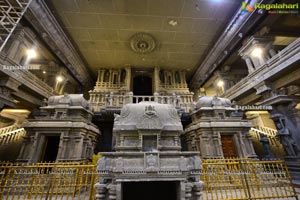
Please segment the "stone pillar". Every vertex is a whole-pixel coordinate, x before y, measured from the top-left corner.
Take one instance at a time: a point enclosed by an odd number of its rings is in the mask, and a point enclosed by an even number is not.
[[[193,196],[192,200],[200,200],[201,196],[202,196],[202,192],[204,189],[204,182],[200,181],[199,182],[195,182],[193,183],[192,194],[193,192],[192,198]]]
[[[179,73],[180,77],[180,81],[181,87],[183,87],[185,83],[185,72],[184,71],[180,71]]]
[[[98,182],[94,185],[96,192],[96,194],[95,199],[98,200],[104,200],[106,199],[106,195],[107,185],[105,184],[101,184]]]
[[[253,65],[251,60],[250,57],[246,56],[242,58],[245,60],[245,61],[248,68],[248,70],[249,74],[253,72],[254,70],[255,72],[255,68],[254,65]]]
[[[28,161],[32,163],[37,162],[36,157],[36,151],[38,143],[39,132],[35,132],[35,135],[34,136],[30,136],[30,141],[32,145],[30,149],[29,158],[29,160]]]
[[[191,200],[192,198],[192,188],[193,184],[188,182],[188,183],[185,184],[185,199],[187,200]]]
[[[160,103],[158,98],[159,94],[158,92],[154,92],[154,101],[158,103]]]
[[[109,200],[116,200],[116,185],[114,184],[109,184],[107,187],[108,191],[108,196],[109,194],[108,199]]]
[[[133,92],[129,92],[129,103],[133,103]]]
[[[265,56],[266,56],[264,53],[263,55],[256,57],[252,56],[252,59],[251,57],[252,62],[254,65],[255,69],[257,69],[261,67],[261,66],[265,64],[266,60],[267,60]],[[260,47],[259,47],[257,48],[262,48]]]
[[[270,55],[270,57],[272,57],[276,55],[277,54],[275,50],[273,49],[269,49],[269,51],[268,51]]]
[[[160,78],[159,76],[160,68],[156,66],[154,69],[154,92],[159,92]]]
[[[98,70],[98,73],[97,82],[103,82],[103,71],[105,70]]]
[[[24,31],[22,31],[18,32],[14,37],[13,36],[14,40],[8,51],[8,56],[10,59],[15,60],[15,56],[19,53],[20,53],[20,47],[19,47],[21,42],[24,40]]]
[[[125,67],[126,73],[125,83],[126,87],[125,85],[126,91],[130,91],[131,85],[131,67],[132,66],[128,65]]]
[[[181,181],[180,184],[180,198],[178,199],[183,200],[187,199],[186,198],[185,196],[186,188],[185,190],[186,186],[185,187],[186,183],[183,181]]]

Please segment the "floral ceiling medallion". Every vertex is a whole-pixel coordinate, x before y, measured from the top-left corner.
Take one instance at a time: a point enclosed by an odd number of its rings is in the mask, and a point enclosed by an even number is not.
[[[134,35],[133,35],[130,40],[130,44],[131,48],[134,52],[139,53],[146,54],[151,52],[155,49],[156,45],[156,42],[153,36],[147,33],[138,33]]]

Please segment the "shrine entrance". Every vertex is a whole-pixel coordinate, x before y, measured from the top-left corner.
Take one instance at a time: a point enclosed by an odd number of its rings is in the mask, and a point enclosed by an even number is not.
[[[237,154],[234,141],[233,135],[221,135],[221,139],[223,154],[225,158],[239,157],[237,155]]]
[[[58,150],[59,148],[60,136],[46,136],[45,140],[44,147],[42,154],[42,162],[52,162],[56,161]]]
[[[133,91],[134,95],[138,95],[149,96],[153,95],[152,88],[152,78],[147,76],[141,75],[139,75],[133,78]]]
[[[136,200],[140,199],[145,200],[177,200],[179,195],[178,196],[179,186],[179,182],[173,181],[149,181],[147,182],[126,182],[122,183],[122,200]]]

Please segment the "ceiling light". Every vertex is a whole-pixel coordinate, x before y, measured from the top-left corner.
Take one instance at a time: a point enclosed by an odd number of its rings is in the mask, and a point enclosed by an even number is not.
[[[63,77],[61,76],[57,76],[56,78],[57,82],[62,82],[63,81]]]
[[[29,59],[34,58],[38,57],[37,56],[37,54],[35,50],[33,49],[28,49],[27,52],[26,52]]]
[[[262,48],[258,47],[256,47],[256,49],[255,47],[251,53],[252,56],[255,57],[261,57],[263,52]]]
[[[46,74],[46,71],[41,72],[44,74]]]
[[[218,87],[222,87],[224,84],[224,82],[220,80],[221,81],[218,81],[217,85]]]
[[[175,20],[171,20],[167,23],[169,23],[169,25],[176,26],[178,25],[178,22]]]

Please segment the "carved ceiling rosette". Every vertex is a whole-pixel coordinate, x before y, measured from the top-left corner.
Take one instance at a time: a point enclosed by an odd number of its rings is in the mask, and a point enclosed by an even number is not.
[[[151,52],[155,49],[156,45],[156,42],[153,36],[147,33],[138,33],[134,35],[133,35],[130,40],[130,46],[133,51],[137,53],[146,54]]]

